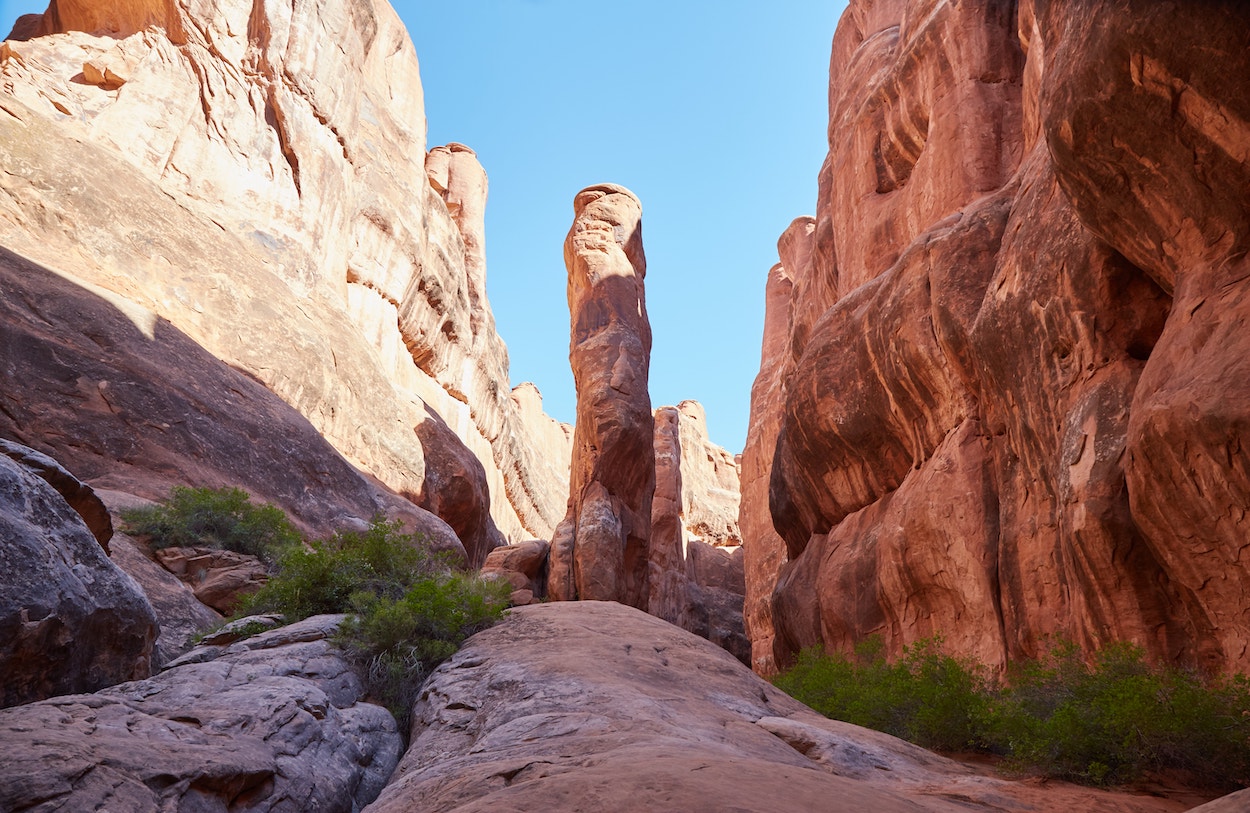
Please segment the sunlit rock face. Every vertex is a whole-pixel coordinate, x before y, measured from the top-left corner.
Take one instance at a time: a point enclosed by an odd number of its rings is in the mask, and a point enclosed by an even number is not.
[[[793,226],[781,243],[782,266],[769,281],[770,314],[744,464],[743,534],[747,553],[748,619],[756,667],[767,671],[810,644],[840,647],[879,633],[892,654],[916,639],[941,633],[951,649],[995,666],[1036,653],[1058,634],[1090,649],[1114,640],[1136,641],[1154,657],[1218,668],[1250,667],[1250,578],[1239,558],[1250,479],[1240,440],[1250,412],[1241,310],[1246,288],[1247,184],[1250,10],[1234,2],[1191,4],[900,0],[850,3],[833,40],[829,142],[811,234]],[[787,312],[784,342],[778,339],[779,308]]]
[[[526,427],[545,422],[525,415],[508,382],[507,355],[486,302],[483,225],[487,177],[470,149],[456,143],[426,152],[423,100],[416,56],[401,22],[386,2],[326,0],[254,5],[222,1],[188,5],[160,2],[56,2],[45,15],[24,17],[0,52],[0,149],[7,172],[0,181],[0,246],[76,286],[126,318],[155,355],[172,329],[224,364],[221,378],[238,380],[199,394],[209,414],[229,413],[234,392],[251,402],[255,381],[273,393],[366,479],[433,511],[450,524],[475,562],[506,538],[547,537],[564,512],[568,446],[537,447]],[[28,415],[78,389],[96,409],[85,436],[147,435],[143,444],[161,447],[160,433],[177,437],[187,425],[161,417],[145,432],[142,417],[106,406],[123,375],[107,369],[71,384],[39,375],[4,393],[13,408],[0,411],[0,433],[55,453],[93,479],[115,477],[110,486],[150,496],[200,473],[206,484],[237,483],[282,505],[315,530],[394,509],[383,496],[315,506],[304,488],[271,485],[231,469],[280,469],[283,455],[207,453],[186,472],[98,442],[72,441]],[[110,335],[99,320],[81,327],[107,344]],[[431,459],[453,465],[431,478]]]
[[[577,406],[567,514],[552,538],[548,587],[552,599],[613,600],[645,609],[648,601],[648,558],[655,473],[652,412],[648,387],[651,334],[645,303],[644,282],[646,266],[641,227],[641,203],[624,187],[606,184],[584,188],[574,199],[575,218],[564,245],[571,327],[570,361],[577,389]]]

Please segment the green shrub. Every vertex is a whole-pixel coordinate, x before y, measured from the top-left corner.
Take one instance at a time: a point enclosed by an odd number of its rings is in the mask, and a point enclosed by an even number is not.
[[[1244,676],[1205,679],[1193,672],[1147,664],[1142,649],[1122,643],[1102,649],[1089,660],[1073,643],[1059,643],[1045,658],[1015,666],[1003,684],[988,678],[983,668],[941,654],[939,638],[922,641],[908,648],[896,663],[886,662],[880,640],[873,638],[858,647],[852,657],[806,650],[794,668],[776,678],[777,686],[827,716],[894,734],[926,747],[950,751],[972,748],[1004,756],[1006,769],[1097,785],[1132,782],[1154,771],[1180,771],[1192,784],[1225,791],[1250,784],[1250,681]]]
[[[427,574],[449,570],[450,566],[444,558],[430,552],[418,537],[403,533],[400,523],[375,519],[365,531],[340,531],[325,539],[286,547],[277,557],[274,574],[265,586],[244,600],[236,616],[270,612],[282,613],[292,622],[317,614],[352,612],[352,595],[363,592],[394,599],[404,595],[411,585]]]
[[[274,575],[260,591],[245,599],[236,616],[268,612],[282,613],[291,622],[323,613],[355,613],[341,628],[337,641],[360,670],[370,696],[388,706],[405,730],[414,694],[432,669],[456,651],[468,636],[495,623],[507,606],[510,587],[506,582],[487,581],[454,571],[445,557],[430,553],[418,537],[403,533],[400,524],[375,519],[366,531],[342,531],[322,541],[288,547],[277,559]]]
[[[997,692],[986,719],[987,737],[996,749],[1008,756],[1008,767],[1091,784],[1112,784],[1134,781],[1153,771],[1182,771],[1197,784],[1224,789],[1250,785],[1250,683],[1244,676],[1204,679],[1194,672],[1148,664],[1140,647],[1118,643],[1097,652],[1089,664],[1076,646],[1066,642],[1054,647],[1045,659],[1021,665],[1010,673],[1008,683]]]
[[[298,542],[301,536],[282,511],[273,505],[252,503],[247,492],[237,488],[212,489],[175,486],[166,502],[155,506],[126,510],[121,513],[127,533],[146,536],[153,547],[198,546],[225,549],[257,556],[269,560],[282,548]]]
[[[343,626],[340,642],[353,660],[362,667],[368,693],[389,708],[404,725],[418,689],[433,668],[456,652],[465,639],[497,622],[508,605],[511,587],[507,582],[483,580],[479,577],[453,572],[431,574],[413,584],[404,595],[394,598],[368,593],[357,593],[351,598],[356,614]]]
[[[780,688],[826,716],[893,734],[929,748],[952,751],[982,746],[980,721],[984,718],[987,705],[986,678],[983,668],[941,653],[941,638],[922,640],[906,648],[904,656],[893,665],[886,660],[882,640],[875,635],[858,645],[852,658],[837,653],[826,655],[817,650],[804,651],[795,667],[775,680]]]

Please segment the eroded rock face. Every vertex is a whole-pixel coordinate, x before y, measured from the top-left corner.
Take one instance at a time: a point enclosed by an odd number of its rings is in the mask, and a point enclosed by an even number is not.
[[[993,779],[889,736],[823,718],[771,686],[717,646],[650,616],[614,602],[564,602],[518,608],[496,627],[475,636],[431,677],[414,709],[412,745],[385,791],[367,811],[387,813],[417,809],[431,813],[510,810],[595,811],[804,811],[837,809],[875,811],[1164,811],[1178,808],[1151,797],[1116,795],[1054,783],[1045,789]]]
[[[377,512],[404,521],[410,529],[423,533],[433,547],[463,554],[462,545],[444,521],[377,485],[341,457],[304,417],[264,386],[220,360],[153,312],[102,289],[88,287],[0,248],[0,361],[17,386],[0,392],[0,431],[62,456],[63,462],[96,487],[158,500],[166,497],[172,485],[239,486],[264,501],[279,505],[310,533],[326,533],[344,525],[365,523]],[[114,178],[113,193],[135,211],[158,218],[160,192],[151,186],[130,190]],[[189,238],[206,225],[189,216],[172,218],[166,238]],[[43,130],[44,137],[65,147],[67,159],[75,156],[74,145],[59,141],[54,131]],[[229,252],[229,240],[218,247],[227,259],[246,263],[247,255]],[[289,348],[275,353],[298,368]],[[308,323],[299,328],[308,339],[316,335]],[[35,117],[29,126],[37,130],[43,122]],[[95,165],[73,164],[87,173]],[[266,313],[265,299],[253,306]],[[13,121],[0,115],[0,128]],[[281,289],[263,289],[273,298]],[[260,323],[252,323],[260,342]],[[218,254],[204,258],[204,268]],[[264,283],[260,273],[250,279]]]
[[[788,322],[794,275],[781,263],[770,269],[765,291],[766,302],[761,367],[752,387],[748,434],[741,460],[741,491],[739,522],[744,558],[744,628],[751,645],[751,665],[758,673],[768,675],[776,671],[772,614],[772,596],[778,573],[786,560],[785,544],[773,527],[771,513],[760,508],[767,505],[773,453],[781,419],[781,374],[786,355]],[[798,228],[809,234],[814,233],[814,218],[804,218],[807,222]]]
[[[641,232],[641,204],[631,192],[616,185],[599,185],[580,191],[574,201],[575,220],[565,242],[569,305],[572,323],[570,357],[578,395],[567,515],[552,536],[549,594],[557,600],[576,599],[615,600],[645,609],[648,599],[648,554],[655,475],[652,416],[648,386],[651,333],[645,305],[644,284],[646,265]]]
[[[649,612],[721,646],[746,663],[749,659],[749,645],[743,626],[744,564],[737,524],[739,495],[738,468],[731,455],[708,440],[704,410],[696,401],[685,401],[677,407],[661,407],[655,411],[654,440],[657,480],[652,507],[652,533],[649,563]]]
[[[144,813],[175,809],[272,811],[307,810],[352,812],[376,798],[398,760],[402,743],[393,718],[384,708],[363,702],[359,680],[327,641],[338,618],[322,616],[246,640],[227,649],[217,658],[169,669],[149,679],[122,684],[96,693],[55,698],[0,712],[0,737],[11,749],[0,767],[0,806],[7,810],[43,809],[39,805],[76,810],[111,808]]]
[[[1244,65],[1250,15],[1241,3],[1152,4],[853,1],[838,27],[831,64],[829,154],[822,171],[810,256],[802,234],[783,239],[783,264],[794,280],[783,371],[771,366],[768,333],[744,464],[746,546],[763,539],[747,579],[758,608],[774,576],[772,655],[783,661],[804,645],[845,646],[870,634],[882,634],[891,650],[939,632],[954,649],[992,665],[1034,655],[1057,633],[1091,648],[1116,640],[1136,641],[1154,657],[1220,668],[1247,668],[1247,576],[1237,560],[1241,508],[1250,489],[1237,439],[1246,420],[1239,313],[1249,206],[1246,200],[1247,97]],[[756,482],[767,472],[772,525],[783,540],[790,563],[776,569]],[[767,613],[748,609],[757,666],[770,669]]]
[[[0,574],[0,670],[0,707],[27,703],[60,694],[91,691],[124,681],[148,676],[158,626],[152,608],[137,584],[110,561],[81,518],[48,483],[5,455],[0,455]]]
[[[260,382],[311,424],[345,459],[395,492],[442,511],[451,505],[426,478],[426,447],[438,459],[462,459],[468,450],[483,467],[471,489],[473,522],[448,514],[474,554],[500,541],[494,519],[510,538],[546,537],[564,512],[567,484],[533,461],[560,455],[560,449],[533,451],[509,390],[507,357],[485,301],[482,226],[486,178],[471,151],[455,145],[426,155],[423,103],[415,55],[398,17],[386,3],[309,0],[280,8],[208,3],[57,3],[40,18],[26,18],[0,53],[4,177],[0,208],[0,244],[109,300],[149,334],[167,324],[242,375]],[[97,444],[72,444],[21,419],[12,435],[41,450],[108,460]],[[57,395],[37,377],[7,397],[36,409]],[[418,438],[429,407],[452,431]],[[432,183],[443,156],[452,159],[439,189]],[[156,417],[151,422],[176,436],[184,427]],[[154,479],[173,479],[166,468],[152,466]],[[152,497],[150,490],[114,483],[115,487]],[[97,423],[117,422],[119,415],[95,414]],[[241,476],[226,479],[260,494]]]

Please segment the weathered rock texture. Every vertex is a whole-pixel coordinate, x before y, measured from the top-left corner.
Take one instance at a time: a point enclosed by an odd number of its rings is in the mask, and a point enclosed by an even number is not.
[[[718,647],[634,609],[612,602],[571,602],[518,608],[497,627],[476,635],[429,679],[415,707],[411,747],[370,813],[526,810],[624,812],[629,811],[768,811],[1055,811],[1174,811],[1182,808],[1158,798],[1113,794],[1054,783],[1045,788],[993,779],[889,736],[825,719],[778,691]]]
[[[685,400],[677,407],[657,408],[654,419],[656,483],[652,507],[652,534],[650,543],[648,612],[722,646],[744,662],[750,661],[750,645],[743,626],[744,563],[738,529],[739,486],[737,465],[730,454],[708,440],[705,414],[700,403]]]
[[[774,529],[770,513],[761,507],[767,506],[773,453],[781,419],[781,372],[786,358],[787,332],[793,280],[785,265],[779,263],[770,270],[765,291],[766,302],[761,368],[752,387],[750,417],[746,443],[741,460],[741,491],[739,526],[744,545],[744,630],[750,642],[752,667],[763,675],[776,672],[771,600],[777,574],[786,560],[785,544]],[[813,218],[804,218],[792,225],[787,234],[798,232],[810,244],[815,225]]]
[[[571,324],[570,360],[578,393],[567,514],[552,536],[548,591],[553,599],[615,600],[645,609],[648,601],[648,554],[655,475],[652,414],[648,386],[651,333],[645,305],[644,284],[646,265],[641,232],[641,206],[637,198],[622,186],[600,185],[581,190],[574,199],[575,219],[564,245]]]
[[[136,582],[112,563],[79,515],[42,477],[5,455],[0,455],[0,612],[0,706],[10,706],[68,693],[90,691],[126,680],[148,676],[158,627],[152,608]]]
[[[545,540],[530,540],[497,548],[491,552],[480,572],[485,577],[506,581],[512,586],[511,603],[517,606],[526,605],[537,599],[545,598],[550,544]]]
[[[0,438],[0,455],[4,455],[17,462],[26,471],[37,475],[55,489],[67,503],[82,519],[106,553],[110,552],[110,543],[114,530],[111,516],[108,509],[92,488],[81,481],[55,460],[28,447]]]
[[[155,551],[156,560],[167,570],[190,588],[198,601],[224,615],[231,614],[242,598],[259,590],[268,580],[267,568],[256,556],[225,550],[195,547],[171,547]]]
[[[122,810],[139,813],[173,810],[322,811],[353,813],[376,798],[397,762],[402,744],[393,717],[382,707],[361,702],[360,681],[325,639],[333,631],[335,618],[322,616],[249,639],[228,649],[216,659],[176,667],[146,680],[126,683],[92,694],[71,695],[0,711],[0,740],[6,744],[6,758],[0,762],[0,808],[7,810]]]
[[[353,467],[448,520],[476,562],[503,538],[547,537],[562,515],[568,490],[556,448],[536,450],[508,383],[506,354],[485,301],[482,226],[486,179],[472,152],[456,144],[427,156],[421,86],[413,47],[392,8],[376,1],[300,0],[289,5],[58,2],[42,17],[24,19],[0,57],[0,239],[11,274],[42,265],[37,283],[70,288],[96,301],[66,338],[31,315],[45,299],[7,296],[6,327],[29,322],[3,349],[14,386],[4,386],[0,432],[60,458],[87,479],[128,477],[108,485],[151,498],[172,482],[241,485],[291,511],[313,529],[395,508],[372,484],[310,506],[310,497],[345,464],[299,456],[313,441],[285,439],[289,452],[272,457],[264,432],[238,427],[239,439],[259,446],[241,453],[207,427],[233,408],[248,416],[265,388]],[[110,357],[143,346],[149,368],[101,363],[88,373],[63,363],[35,363],[81,335]],[[150,382],[173,340],[220,366],[212,387],[177,374]],[[148,398],[178,395],[191,403],[147,414],[123,390]],[[67,408],[74,401],[77,425],[71,433],[37,415]],[[288,462],[296,471],[269,487],[248,472],[278,472]],[[204,461],[184,458],[185,447],[205,445]],[[131,323],[119,335],[110,320]]]
[[[1250,161],[1250,11],[1244,4],[1002,0],[854,0],[837,28],[831,64],[829,155],[821,171],[812,249],[782,259],[793,285],[784,357],[777,361],[773,321],[755,394],[743,526],[751,559],[749,615],[758,666],[769,668],[768,637],[779,660],[812,643],[839,647],[880,632],[893,653],[914,639],[940,632],[955,650],[993,665],[1038,653],[1048,636],[1063,635],[1090,649],[1114,640],[1134,640],[1156,658],[1244,670],[1250,667],[1250,581],[1242,558],[1250,472],[1240,439],[1250,419],[1247,337],[1239,327],[1247,299]],[[768,473],[772,520],[791,560],[778,573],[757,479]],[[762,606],[771,592],[772,628]]]

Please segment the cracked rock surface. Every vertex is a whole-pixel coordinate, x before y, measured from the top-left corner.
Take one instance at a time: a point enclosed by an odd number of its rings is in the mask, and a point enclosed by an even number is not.
[[[0,809],[8,811],[58,811],[109,810],[143,813],[150,811],[358,811],[378,794],[398,760],[402,743],[393,718],[383,707],[361,702],[360,682],[328,641],[339,617],[316,617],[216,651],[217,658],[166,670],[150,679],[124,683],[96,693],[60,697],[0,711],[0,741],[9,746],[0,767]]]

